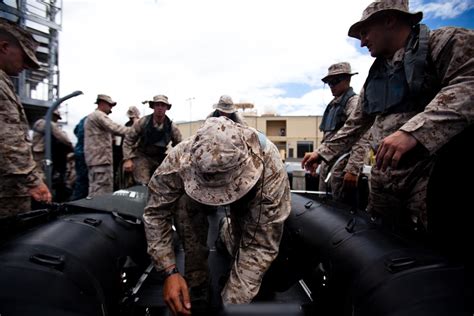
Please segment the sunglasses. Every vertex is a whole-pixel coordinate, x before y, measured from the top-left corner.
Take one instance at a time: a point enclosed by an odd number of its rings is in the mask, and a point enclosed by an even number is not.
[[[329,79],[325,82],[329,85],[328,86],[332,87],[335,86],[346,79],[348,77],[344,76],[338,76],[340,77],[331,78],[333,79]]]

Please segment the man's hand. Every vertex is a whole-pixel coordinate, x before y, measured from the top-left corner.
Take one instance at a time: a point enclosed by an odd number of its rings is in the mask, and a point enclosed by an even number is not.
[[[132,159],[128,159],[124,161],[123,166],[123,170],[126,172],[133,172],[134,166],[133,161]]]
[[[50,203],[51,203],[52,199],[52,198],[51,194],[48,188],[44,182],[41,182],[41,184],[35,187],[30,189],[29,192],[30,196],[35,200],[39,202]]]
[[[317,152],[313,152],[311,153],[306,153],[302,161],[301,166],[303,168],[310,172],[312,176],[314,176],[316,172],[316,170],[318,166],[319,155]]]
[[[191,306],[189,292],[188,287],[185,280],[179,273],[175,273],[165,279],[163,290],[163,294],[164,300],[167,305],[171,310],[174,316],[183,315],[191,315]]]
[[[358,180],[358,176],[349,172],[347,172],[344,174],[343,183],[343,187],[346,189],[353,189],[357,188]]]
[[[383,139],[380,145],[376,154],[376,166],[383,171],[389,166],[395,170],[399,162],[403,155],[416,146],[418,142],[412,135],[406,132],[402,131],[397,131]]]

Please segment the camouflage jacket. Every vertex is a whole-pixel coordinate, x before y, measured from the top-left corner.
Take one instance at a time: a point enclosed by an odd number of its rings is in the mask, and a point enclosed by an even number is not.
[[[373,125],[372,132],[374,150],[382,139],[398,130],[406,131],[416,138],[418,142],[426,148],[429,153],[433,154],[444,145],[453,137],[461,132],[473,122],[474,116],[474,108],[472,104],[472,91],[474,91],[474,65],[472,58],[474,51],[474,31],[461,28],[447,27],[432,31],[430,35],[429,53],[442,88],[428,104],[423,111],[418,113],[414,112],[372,115],[364,113],[361,101],[335,137],[317,149],[319,153],[325,160],[330,161],[336,158],[341,153],[346,151],[359,139],[361,135]],[[404,55],[402,50],[395,54],[394,60],[387,62],[395,62]],[[361,91],[360,100],[363,100],[364,91]]]
[[[138,146],[140,139],[144,135],[145,129],[149,116],[148,115],[141,118],[136,122],[132,126],[130,132],[126,134],[123,145],[123,159],[131,159],[137,156],[137,152],[141,152]],[[180,131],[172,121],[171,126],[171,146],[173,147],[182,141],[182,135]],[[158,128],[158,125],[153,121],[154,128]]]
[[[368,139],[369,135],[369,131],[361,137],[361,138],[350,150],[350,155],[349,160],[345,168],[344,167],[344,172],[349,172],[355,175],[359,175],[363,165],[365,157],[370,147]],[[351,113],[355,110],[358,105],[359,101],[359,96],[354,94],[347,102],[345,109],[345,114],[349,117]],[[328,142],[335,137],[338,131],[329,132],[325,133],[323,139],[322,143]],[[340,97],[334,98],[328,106],[331,106],[331,103],[339,99]]]
[[[265,167],[261,177],[256,184],[257,191],[254,198],[249,201],[248,207],[250,214],[242,219],[244,229],[240,243],[241,246],[232,269],[246,270],[247,272],[239,274],[241,279],[236,278],[236,273],[231,273],[223,294],[227,297],[238,297],[243,302],[250,302],[252,291],[241,291],[250,284],[259,284],[264,273],[278,254],[280,240],[282,235],[284,222],[291,210],[289,183],[286,172],[279,153],[275,145],[267,140],[266,149],[257,154],[263,159]],[[162,270],[176,263],[175,255],[172,243],[172,210],[181,195],[185,194],[183,181],[181,174],[185,168],[189,168],[188,159],[193,142],[193,137],[185,140],[172,149],[160,166],[155,172],[149,184],[149,198],[144,215],[144,221],[147,234],[148,249],[158,270]]]
[[[41,118],[34,123],[33,128],[33,144],[32,148],[34,153],[45,153],[45,144],[44,139],[46,122],[44,118]],[[54,122],[51,122],[51,135],[59,142],[72,148],[72,144],[69,138],[65,132],[59,128],[58,124]]]
[[[359,95],[355,95],[348,99],[345,107],[344,110],[346,117],[349,117],[351,113],[355,110],[359,101]],[[323,143],[332,139],[336,134],[338,130],[337,130],[329,132],[325,132],[322,140],[321,143]],[[328,105],[328,107],[332,106],[332,104],[339,101],[344,95],[334,98]]]
[[[93,166],[109,164],[113,163],[112,143],[113,135],[115,134],[124,135],[129,132],[130,128],[118,124],[112,121],[107,115],[107,114],[97,109],[92,113],[87,116],[84,129],[84,151],[86,162],[88,166]]]
[[[7,74],[2,70],[0,70],[0,153],[0,197],[23,196],[29,196],[28,190],[39,185],[41,181],[35,170],[36,164],[32,157],[31,141],[28,132],[28,122],[23,107],[15,93],[13,85]]]

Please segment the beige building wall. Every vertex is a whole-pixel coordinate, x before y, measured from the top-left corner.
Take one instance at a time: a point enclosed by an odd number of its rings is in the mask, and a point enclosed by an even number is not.
[[[319,145],[322,139],[323,133],[319,131],[319,127],[322,116],[244,116],[248,125],[264,133],[279,149],[283,159],[301,159],[306,152],[316,149]],[[203,124],[204,120],[199,121],[176,123],[184,138],[186,138],[195,133],[199,127]]]

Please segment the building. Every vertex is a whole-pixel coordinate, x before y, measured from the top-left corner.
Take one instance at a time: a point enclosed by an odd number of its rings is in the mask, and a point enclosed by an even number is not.
[[[0,3],[0,17],[15,22],[32,33],[34,37],[40,44],[37,50],[37,56],[42,68],[38,70],[25,70],[17,77],[12,78],[17,92],[23,105],[30,124],[34,123],[38,119],[44,116],[54,100],[58,99],[59,91],[58,45],[58,33],[61,29],[62,19],[62,0],[44,0],[40,1],[30,0],[2,0]]]
[[[249,126],[253,127],[262,132],[277,146],[283,159],[297,160],[302,159],[305,153],[314,151],[318,147],[321,142],[323,135],[319,128],[322,116],[288,116],[266,115],[258,116],[253,112],[243,112],[244,116]],[[205,120],[198,121],[176,123],[184,138],[188,137],[196,132]]]

